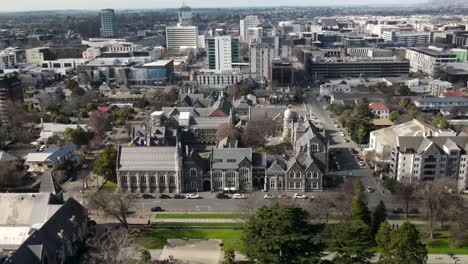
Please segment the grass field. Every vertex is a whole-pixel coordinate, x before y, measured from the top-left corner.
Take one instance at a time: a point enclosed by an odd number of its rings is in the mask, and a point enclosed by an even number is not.
[[[223,214],[219,213],[207,214],[193,214],[173,213],[167,213],[163,214],[156,214],[155,217],[157,219],[233,219],[242,218],[242,214]]]
[[[109,181],[108,181],[103,185],[101,190],[110,192],[114,192],[117,188],[117,183]]]
[[[159,227],[168,227],[166,226],[175,227],[209,227],[232,227],[241,228],[245,225],[242,223],[208,223],[204,222],[196,223],[180,223],[161,222],[157,223],[153,223],[152,226]]]
[[[468,245],[467,245],[460,247],[456,247],[452,248],[452,244],[450,240],[449,239],[448,232],[446,231],[439,231],[434,234],[435,236],[436,237],[432,240],[426,240],[425,242],[427,246],[428,253],[431,254],[447,254],[452,253],[462,255],[468,255]]]
[[[178,229],[156,228],[145,230],[138,233],[133,233],[132,236],[135,242],[148,249],[162,249],[166,243],[167,239],[219,239],[223,241],[223,245],[222,249],[225,250],[231,249],[237,251],[241,249],[241,242],[242,230],[222,229]]]

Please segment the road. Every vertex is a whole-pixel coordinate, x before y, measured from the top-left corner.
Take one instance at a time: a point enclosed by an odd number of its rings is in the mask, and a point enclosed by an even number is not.
[[[330,145],[330,153],[335,157],[331,159],[335,161],[340,165],[338,171],[335,165],[330,174],[342,176],[345,178],[350,177],[359,177],[364,186],[368,186],[375,190],[374,192],[368,194],[368,203],[370,208],[374,208],[382,199],[389,210],[396,207],[401,207],[401,204],[395,204],[390,193],[386,191],[373,175],[373,170],[366,165],[365,167],[361,168],[351,151],[353,149],[360,153],[360,149],[358,145],[352,141],[348,135],[342,136],[340,134],[341,127],[337,128],[335,126],[336,120],[332,117],[328,116],[332,113],[324,109],[325,103],[318,100],[312,92],[309,92],[305,98],[305,106],[309,112],[318,118],[321,125],[327,132],[326,134]],[[345,142],[346,138],[349,142]]]

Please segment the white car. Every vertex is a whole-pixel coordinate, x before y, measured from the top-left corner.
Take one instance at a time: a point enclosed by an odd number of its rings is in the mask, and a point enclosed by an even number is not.
[[[327,106],[323,106],[323,109],[326,110],[329,108]]]
[[[237,194],[233,194],[232,199],[243,199],[246,197],[242,194],[235,193]]]
[[[345,136],[345,134],[342,130],[340,133],[341,136]]]
[[[374,192],[374,189],[372,187],[368,186],[367,185],[366,189],[368,193],[370,193]]]
[[[293,197],[295,199],[306,199],[309,198],[305,195],[301,193],[295,193]]]
[[[335,128],[339,128],[340,127],[339,124],[336,123],[334,124]]]
[[[359,164],[359,166],[364,167],[365,167],[365,164],[362,160],[358,162]]]
[[[200,196],[197,194],[186,194],[186,198],[189,199],[200,199]]]
[[[318,197],[316,195],[312,195],[311,194],[310,199],[314,199]]]
[[[265,194],[264,197],[264,199],[273,199],[274,198],[273,195],[269,194]]]

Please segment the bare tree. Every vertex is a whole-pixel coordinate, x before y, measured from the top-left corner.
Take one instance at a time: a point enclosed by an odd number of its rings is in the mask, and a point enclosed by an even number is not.
[[[141,254],[136,246],[131,243],[128,233],[126,229],[108,230],[98,237],[94,236],[90,238],[85,242],[90,250],[89,253],[91,260],[88,262],[101,263],[111,263],[120,264],[129,263],[129,261],[134,260],[139,258]]]
[[[0,186],[5,187],[16,187],[20,185],[24,176],[25,176],[25,172],[22,166],[22,164],[18,163],[6,163],[2,162],[1,164],[0,162]]]
[[[117,219],[121,223],[124,228],[128,228],[128,224],[127,220],[128,216],[131,212],[130,210],[133,206],[135,202],[136,196],[132,194],[126,193],[119,190],[112,193],[111,192],[101,191],[97,192],[90,196],[88,204],[91,209],[95,209],[104,211],[104,213],[113,217]]]
[[[106,114],[99,111],[94,111],[90,113],[89,120],[89,126],[94,132],[97,135],[104,137],[104,133],[105,131],[109,131],[111,128],[110,121],[110,117]]]
[[[319,224],[328,224],[331,214],[335,212],[338,207],[338,203],[343,202],[339,200],[342,194],[333,192],[334,193],[327,193],[319,196],[318,198],[312,199],[307,203],[305,208],[309,213],[311,215],[311,219],[315,220]]]
[[[239,129],[234,126],[233,124],[228,123],[224,123],[220,125],[217,131],[216,135],[219,141],[220,140],[228,137],[231,139],[237,139],[240,137],[240,133]]]
[[[417,195],[421,198],[424,211],[427,219],[429,223],[430,237],[432,240],[434,237],[434,231],[437,227],[437,223],[440,222],[441,224],[450,217],[451,212],[458,209],[456,207],[460,198],[457,192],[456,182],[453,179],[444,178],[440,179],[437,179],[431,182],[427,182],[420,187]]]
[[[242,140],[245,146],[260,146],[264,147],[267,142],[269,137],[275,136],[279,128],[280,124],[272,119],[268,118],[264,118],[266,119],[257,120],[248,125],[244,131],[242,135]]]
[[[237,83],[230,85],[227,90],[227,93],[231,98],[238,99],[240,94],[240,87]]]
[[[413,184],[401,183],[398,182],[395,187],[395,192],[396,196],[395,196],[398,200],[403,202],[404,203],[405,215],[407,217],[410,202],[414,199],[416,195],[416,191],[417,187]]]

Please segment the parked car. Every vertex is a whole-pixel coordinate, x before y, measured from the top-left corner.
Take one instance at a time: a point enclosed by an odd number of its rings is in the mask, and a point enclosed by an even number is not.
[[[344,139],[345,144],[346,143],[349,143],[349,140],[348,139]]]
[[[333,114],[329,114],[329,117],[332,118],[335,116]]]
[[[374,189],[372,187],[368,186],[367,185],[366,190],[369,194],[370,193],[374,192]]]
[[[178,194],[174,194],[173,197],[175,199],[184,199],[185,197],[185,196]]]
[[[88,164],[84,163],[81,165],[81,169],[87,169],[88,168]]]
[[[245,196],[242,194],[237,193],[233,195],[232,198],[233,199],[245,199]]]
[[[156,207],[152,207],[151,210],[153,212],[160,212],[164,211],[161,207],[157,206]]]
[[[410,214],[419,214],[419,210],[416,208],[408,208],[407,213]]]
[[[340,127],[339,124],[336,123],[334,124],[335,128],[339,128]]]
[[[197,194],[186,194],[186,198],[189,199],[200,199],[201,197]]]
[[[394,208],[393,213],[394,214],[400,214],[404,213],[404,210],[400,208]]]
[[[273,195],[269,194],[265,194],[264,197],[264,199],[273,199],[274,198]]]
[[[364,167],[365,167],[365,163],[361,160],[360,162],[359,160],[359,166]]]
[[[223,193],[230,193],[230,188],[228,187],[224,187],[223,189]]]
[[[144,199],[154,199],[155,197],[153,195],[149,194],[143,194],[142,197]]]
[[[295,199],[306,199],[308,198],[305,194],[299,193],[295,193],[293,197]]]
[[[356,155],[355,158],[357,161],[361,161],[359,160],[361,159],[359,155]]]
[[[169,195],[165,194],[160,194],[159,197],[161,199],[171,199],[171,197]]]
[[[345,133],[342,131],[340,131],[340,135],[343,136],[345,136]]]
[[[280,199],[285,199],[289,198],[289,196],[285,194],[279,194],[278,197]]]
[[[323,107],[324,110],[328,110],[328,108],[326,105],[324,106]]]
[[[69,179],[70,182],[72,182],[76,181],[76,177],[75,176],[71,176]]]
[[[223,193],[218,193],[216,196],[216,198],[221,199],[228,199],[231,198],[227,195]]]

